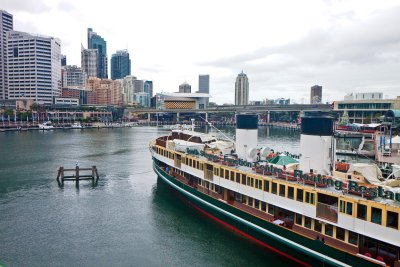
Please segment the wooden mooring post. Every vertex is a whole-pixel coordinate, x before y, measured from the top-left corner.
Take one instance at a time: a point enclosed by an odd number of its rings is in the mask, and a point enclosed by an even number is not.
[[[92,180],[93,184],[96,185],[99,178],[98,172],[96,166],[92,166],[91,168],[81,168],[77,165],[74,169],[66,169],[62,166],[59,168],[57,177],[56,179],[59,185],[62,186],[64,185],[64,181],[75,181],[77,186],[79,186],[79,181],[82,180]],[[69,171],[73,173],[69,175],[65,175],[69,173]]]

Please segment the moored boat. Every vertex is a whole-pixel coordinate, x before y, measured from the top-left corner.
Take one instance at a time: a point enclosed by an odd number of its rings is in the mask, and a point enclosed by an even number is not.
[[[55,128],[53,127],[55,126],[51,125],[51,121],[46,121],[48,122],[43,122],[42,124],[38,124],[39,129],[44,130],[50,130]]]
[[[166,183],[186,197],[191,202],[218,220],[228,224],[245,234],[253,237],[268,246],[272,246],[288,254],[304,264],[332,266],[399,266],[400,230],[399,225],[400,203],[400,180],[396,179],[385,180],[376,166],[369,164],[348,164],[335,161],[335,144],[332,118],[320,114],[303,116],[300,143],[301,154],[298,162],[283,163],[278,160],[267,159],[268,149],[260,148],[257,143],[257,116],[247,114],[237,115],[236,138],[235,142],[187,130],[173,130],[171,134],[158,138],[150,144],[154,169],[158,176]]]
[[[78,122],[76,122],[72,124],[71,127],[73,129],[81,129],[84,127]]]

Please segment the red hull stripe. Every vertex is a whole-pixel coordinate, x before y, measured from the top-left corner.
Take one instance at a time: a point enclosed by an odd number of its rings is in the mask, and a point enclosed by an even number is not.
[[[277,249],[263,242],[244,232],[229,224],[218,218],[214,216],[197,206],[193,203],[189,201],[187,202],[194,208],[203,214],[215,221],[230,229],[247,238],[262,246],[263,246],[271,250],[280,255],[290,259],[291,260],[301,265],[309,267],[312,267],[312,265],[306,263],[296,258]]]

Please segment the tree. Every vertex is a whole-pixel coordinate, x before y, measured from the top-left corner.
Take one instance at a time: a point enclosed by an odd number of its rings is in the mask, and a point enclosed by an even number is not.
[[[5,116],[13,116],[14,115],[14,111],[11,109],[6,109],[4,113]]]
[[[39,109],[40,107],[41,106],[37,103],[33,103],[30,108],[31,110],[35,110],[35,111]]]

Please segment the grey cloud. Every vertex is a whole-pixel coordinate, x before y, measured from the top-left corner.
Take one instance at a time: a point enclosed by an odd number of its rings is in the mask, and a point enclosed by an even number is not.
[[[2,0],[2,8],[12,13],[13,12],[22,12],[20,11],[27,12],[37,14],[46,12],[50,11],[51,8],[44,3],[44,2],[36,0],[37,1],[27,0]]]
[[[356,64],[363,64],[377,62],[390,59],[397,60],[400,55],[400,26],[400,6],[391,10],[376,12],[369,21],[361,22],[355,21],[352,27],[345,28],[336,26],[326,30],[320,30],[311,32],[299,41],[285,45],[273,47],[264,47],[254,51],[232,57],[209,62],[205,62],[198,64],[205,66],[227,67],[246,66],[252,61],[274,55],[285,55],[289,58],[291,58],[290,63],[297,62],[297,64],[330,65],[344,62],[348,62]],[[281,63],[281,68],[287,68],[286,64]],[[268,67],[268,61],[263,66]]]
[[[215,61],[198,63],[202,66],[209,66],[229,69],[236,74],[242,69],[248,74],[250,84],[250,99],[267,97],[266,92],[270,95],[286,97],[296,97],[292,91],[296,88],[302,96],[307,96],[311,85],[319,83],[324,86],[325,95],[331,99],[340,98],[347,92],[372,88],[394,95],[399,88],[400,80],[398,73],[400,66],[400,17],[400,6],[392,9],[377,11],[364,21],[356,20],[351,12],[339,17],[353,21],[345,27],[339,21],[327,30],[314,30],[300,40],[285,45],[272,47],[262,47],[257,50],[227,58],[223,58]],[[282,85],[285,85],[286,90],[282,90]],[[234,84],[234,77],[231,83]]]
[[[59,3],[57,8],[62,11],[65,12],[75,12],[78,10],[68,1],[63,1],[59,2]]]

